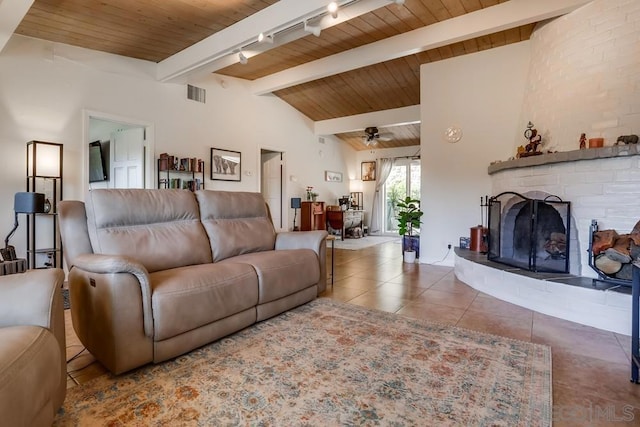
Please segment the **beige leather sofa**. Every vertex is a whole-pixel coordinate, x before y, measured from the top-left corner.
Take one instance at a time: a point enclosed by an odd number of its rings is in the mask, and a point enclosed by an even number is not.
[[[66,395],[66,354],[65,329],[61,289],[65,274],[59,269],[45,269],[4,276],[0,276],[0,426],[50,426]]]
[[[276,233],[263,197],[259,193],[212,191],[203,190],[193,193],[187,190],[94,190],[89,192],[86,202],[64,201],[59,205],[59,223],[67,262],[73,326],[80,340],[95,357],[113,373],[121,373],[147,363],[167,360],[314,299],[326,286],[326,231]]]

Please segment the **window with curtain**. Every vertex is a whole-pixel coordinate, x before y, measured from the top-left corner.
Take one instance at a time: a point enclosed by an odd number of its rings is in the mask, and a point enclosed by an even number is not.
[[[405,158],[396,159],[389,175],[384,184],[383,189],[384,198],[381,197],[383,217],[383,232],[387,234],[397,234],[398,230],[396,205],[399,200],[404,199],[407,195],[415,199],[420,199],[421,168],[419,159]]]

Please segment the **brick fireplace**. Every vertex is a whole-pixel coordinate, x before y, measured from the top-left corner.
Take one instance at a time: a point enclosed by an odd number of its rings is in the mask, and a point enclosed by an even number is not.
[[[588,264],[591,220],[596,219],[601,229],[631,230],[640,218],[640,147],[633,145],[622,145],[549,154],[497,163],[490,166],[488,171],[492,181],[492,194],[514,191],[531,198],[542,199],[552,194],[571,202],[569,239],[570,243],[569,260],[570,275],[555,273],[533,274],[517,268],[493,268],[485,262],[474,262],[457,254],[455,260],[455,273],[458,278],[476,289],[512,303],[546,314],[602,329],[630,335],[631,331],[631,295],[623,289],[614,290],[592,280],[598,276]]]

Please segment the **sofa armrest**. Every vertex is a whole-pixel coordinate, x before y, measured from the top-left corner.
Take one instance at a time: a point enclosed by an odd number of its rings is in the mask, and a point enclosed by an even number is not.
[[[315,231],[291,232],[281,232],[276,235],[275,250],[290,249],[299,249],[304,248],[313,250],[320,256],[320,250],[325,243],[328,233],[323,230],[319,230]]]
[[[290,232],[276,233],[275,250],[296,249],[311,249],[317,254],[320,268],[320,277],[317,284],[318,288],[318,294],[321,294],[326,289],[326,279],[327,275],[326,268],[326,240],[328,233],[323,230],[318,230],[314,231]]]
[[[55,338],[59,346],[60,374],[60,381],[55,395],[51,396],[51,400],[54,411],[58,409],[62,404],[66,395],[66,340],[63,301],[61,291],[65,276],[63,270],[58,268],[30,270],[24,273],[0,276],[0,327],[27,325],[39,326],[48,329]]]
[[[33,270],[23,273],[0,276],[0,327],[23,325],[36,325],[52,330],[56,322],[56,311],[62,308],[61,290],[65,275],[61,269],[54,268],[50,269]]]
[[[117,274],[122,273],[134,275],[140,284],[142,298],[144,330],[146,337],[153,337],[153,322],[151,300],[151,289],[149,275],[145,267],[140,263],[130,257],[115,255],[91,254],[83,254],[76,257],[74,267],[89,273],[100,274]]]

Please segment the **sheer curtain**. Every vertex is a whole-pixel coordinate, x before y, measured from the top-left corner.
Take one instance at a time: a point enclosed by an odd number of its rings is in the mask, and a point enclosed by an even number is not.
[[[378,160],[378,170],[376,176],[375,190],[374,194],[370,227],[370,233],[377,233],[381,231],[381,217],[380,201],[382,196],[380,192],[392,169],[394,161],[392,158],[382,158]]]

